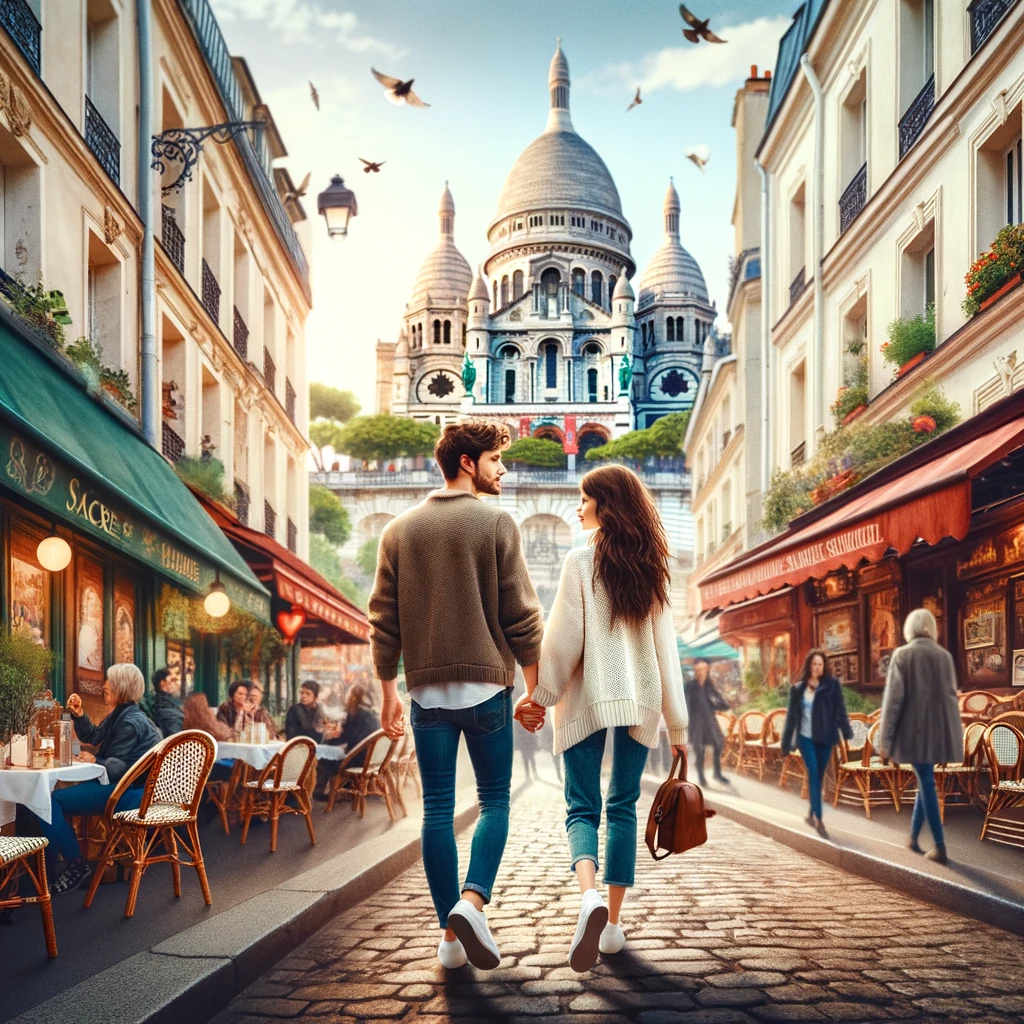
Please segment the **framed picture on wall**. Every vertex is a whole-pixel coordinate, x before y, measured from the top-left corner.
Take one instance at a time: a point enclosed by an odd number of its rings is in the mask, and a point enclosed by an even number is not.
[[[47,646],[49,641],[50,604],[49,574],[37,563],[35,552],[39,539],[12,529],[11,539],[10,612],[11,629],[26,631],[39,646]]]
[[[892,653],[900,643],[899,595],[895,587],[872,592],[868,596],[868,617],[871,661],[869,682],[879,684],[885,682]]]
[[[833,656],[828,659],[828,673],[842,682],[846,682],[846,660],[844,656]]]
[[[858,647],[857,610],[855,605],[850,605],[821,612],[817,617],[817,627],[819,646],[830,656],[854,652]]]
[[[1005,685],[1011,671],[1007,647],[1006,612],[1006,578],[965,590],[962,631],[968,684],[972,686],[999,684]]]
[[[114,658],[117,663],[135,662],[135,612],[136,604],[134,580],[119,574],[115,580],[114,603]]]
[[[79,558],[77,565],[76,608],[75,637],[76,643],[75,657],[77,688],[82,693],[97,695],[102,693],[105,666],[104,661],[104,577],[102,567],[88,558]]]
[[[1015,650],[1013,654],[1013,663],[1011,683],[1015,687],[1019,686],[1024,687],[1024,650]]]
[[[860,681],[860,667],[858,654],[849,654],[846,658],[846,668],[847,674],[844,681],[852,683]]]

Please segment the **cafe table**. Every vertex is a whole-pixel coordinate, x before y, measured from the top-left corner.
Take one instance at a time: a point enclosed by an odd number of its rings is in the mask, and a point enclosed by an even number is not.
[[[96,763],[75,762],[68,766],[39,769],[17,766],[0,769],[0,827],[14,822],[18,803],[26,807],[48,824],[51,820],[51,795],[58,782],[81,782],[97,780],[102,784],[108,784],[109,780],[106,768]]]

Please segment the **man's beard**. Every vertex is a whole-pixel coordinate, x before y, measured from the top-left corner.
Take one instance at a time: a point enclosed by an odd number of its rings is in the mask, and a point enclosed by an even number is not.
[[[496,495],[500,495],[500,480],[497,476],[489,480],[485,480],[478,467],[471,481],[476,492],[485,494]]]

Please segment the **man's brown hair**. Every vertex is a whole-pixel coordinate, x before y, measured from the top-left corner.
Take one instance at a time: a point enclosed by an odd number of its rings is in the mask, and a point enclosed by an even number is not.
[[[459,473],[461,456],[466,454],[475,464],[484,453],[507,447],[511,441],[510,429],[502,422],[473,420],[468,422],[448,424],[444,429],[434,448],[434,456],[446,480],[456,479]]]

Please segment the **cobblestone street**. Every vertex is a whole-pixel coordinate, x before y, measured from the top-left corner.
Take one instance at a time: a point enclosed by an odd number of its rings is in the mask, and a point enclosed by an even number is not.
[[[638,878],[621,920],[629,938],[623,953],[602,959],[588,975],[574,974],[567,965],[567,950],[575,926],[578,895],[567,867],[562,797],[552,778],[517,791],[507,849],[488,917],[504,959],[499,970],[444,972],[434,956],[439,934],[419,863],[319,933],[218,1015],[215,1024],[252,1024],[289,1018],[328,1024],[371,1020],[440,1022],[452,1019],[497,1022],[545,1018],[599,1024],[726,1024],[761,1021],[1024,1021],[1024,943],[1018,937],[935,908],[823,864],[719,817],[710,823],[710,842],[699,850],[655,864],[642,844],[638,859]],[[460,857],[464,867],[471,831],[460,836]]]

